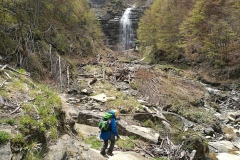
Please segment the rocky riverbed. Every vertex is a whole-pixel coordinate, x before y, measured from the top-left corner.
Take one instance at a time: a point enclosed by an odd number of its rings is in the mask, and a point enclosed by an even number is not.
[[[240,92],[235,88],[224,89],[221,87],[214,87],[202,83],[196,80],[195,75],[189,71],[178,69],[172,66],[162,65],[150,65],[142,63],[134,53],[126,53],[121,56],[107,55],[109,57],[98,60],[97,63],[89,63],[81,66],[75,75],[65,93],[60,95],[62,101],[65,118],[65,130],[59,137],[57,141],[49,146],[44,159],[119,159],[119,157],[126,159],[143,159],[161,157],[168,157],[169,159],[184,158],[207,159],[207,158],[223,160],[227,157],[232,160],[239,159],[240,151],[240,121],[239,123],[240,115],[239,109],[240,105]],[[99,147],[101,143],[99,139],[99,130],[97,127],[98,120],[110,109],[118,109],[121,113],[117,121],[118,125],[118,129],[122,139],[116,146],[113,157],[102,157],[99,153]],[[0,146],[0,154],[2,155],[0,159],[21,159],[24,155],[20,153],[12,153],[10,142]],[[13,128],[2,125],[7,132],[12,132]],[[92,140],[89,144],[88,140]]]

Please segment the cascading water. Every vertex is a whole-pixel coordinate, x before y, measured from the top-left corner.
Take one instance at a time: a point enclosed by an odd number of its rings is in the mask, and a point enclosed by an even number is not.
[[[131,9],[133,8],[127,8],[124,13],[121,19],[120,20],[120,39],[121,49],[124,50],[128,50],[132,48],[134,44],[133,43],[133,31],[131,22],[130,17]]]

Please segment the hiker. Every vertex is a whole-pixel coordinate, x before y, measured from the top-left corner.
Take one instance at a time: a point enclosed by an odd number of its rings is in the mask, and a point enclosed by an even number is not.
[[[116,123],[116,117],[118,116],[119,112],[116,110],[111,110],[105,115],[110,115],[111,117],[107,131],[103,130],[103,129],[101,130],[100,139],[104,140],[103,143],[103,145],[101,149],[101,155],[106,155],[106,151],[105,150],[107,149],[108,145],[108,140],[110,140],[110,142],[111,142],[107,152],[108,155],[112,156],[115,155],[111,152],[113,152],[113,150],[115,143],[116,140],[115,137],[116,135],[118,141],[119,137],[120,138],[118,134]]]

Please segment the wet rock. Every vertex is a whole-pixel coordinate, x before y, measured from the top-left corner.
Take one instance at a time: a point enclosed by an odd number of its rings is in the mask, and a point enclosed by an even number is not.
[[[205,128],[204,131],[205,134],[209,136],[213,136],[214,132],[214,130],[213,129],[209,127],[210,128]]]
[[[8,142],[9,143],[1,144],[0,145],[0,156],[1,154],[0,159],[3,160],[11,160],[12,155],[11,150],[10,143]]]

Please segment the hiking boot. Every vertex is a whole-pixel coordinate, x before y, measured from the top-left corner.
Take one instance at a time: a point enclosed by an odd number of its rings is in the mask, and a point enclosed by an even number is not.
[[[106,155],[106,152],[103,150],[99,153],[104,156]]]
[[[112,156],[115,155],[111,152],[107,152],[108,155]]]

